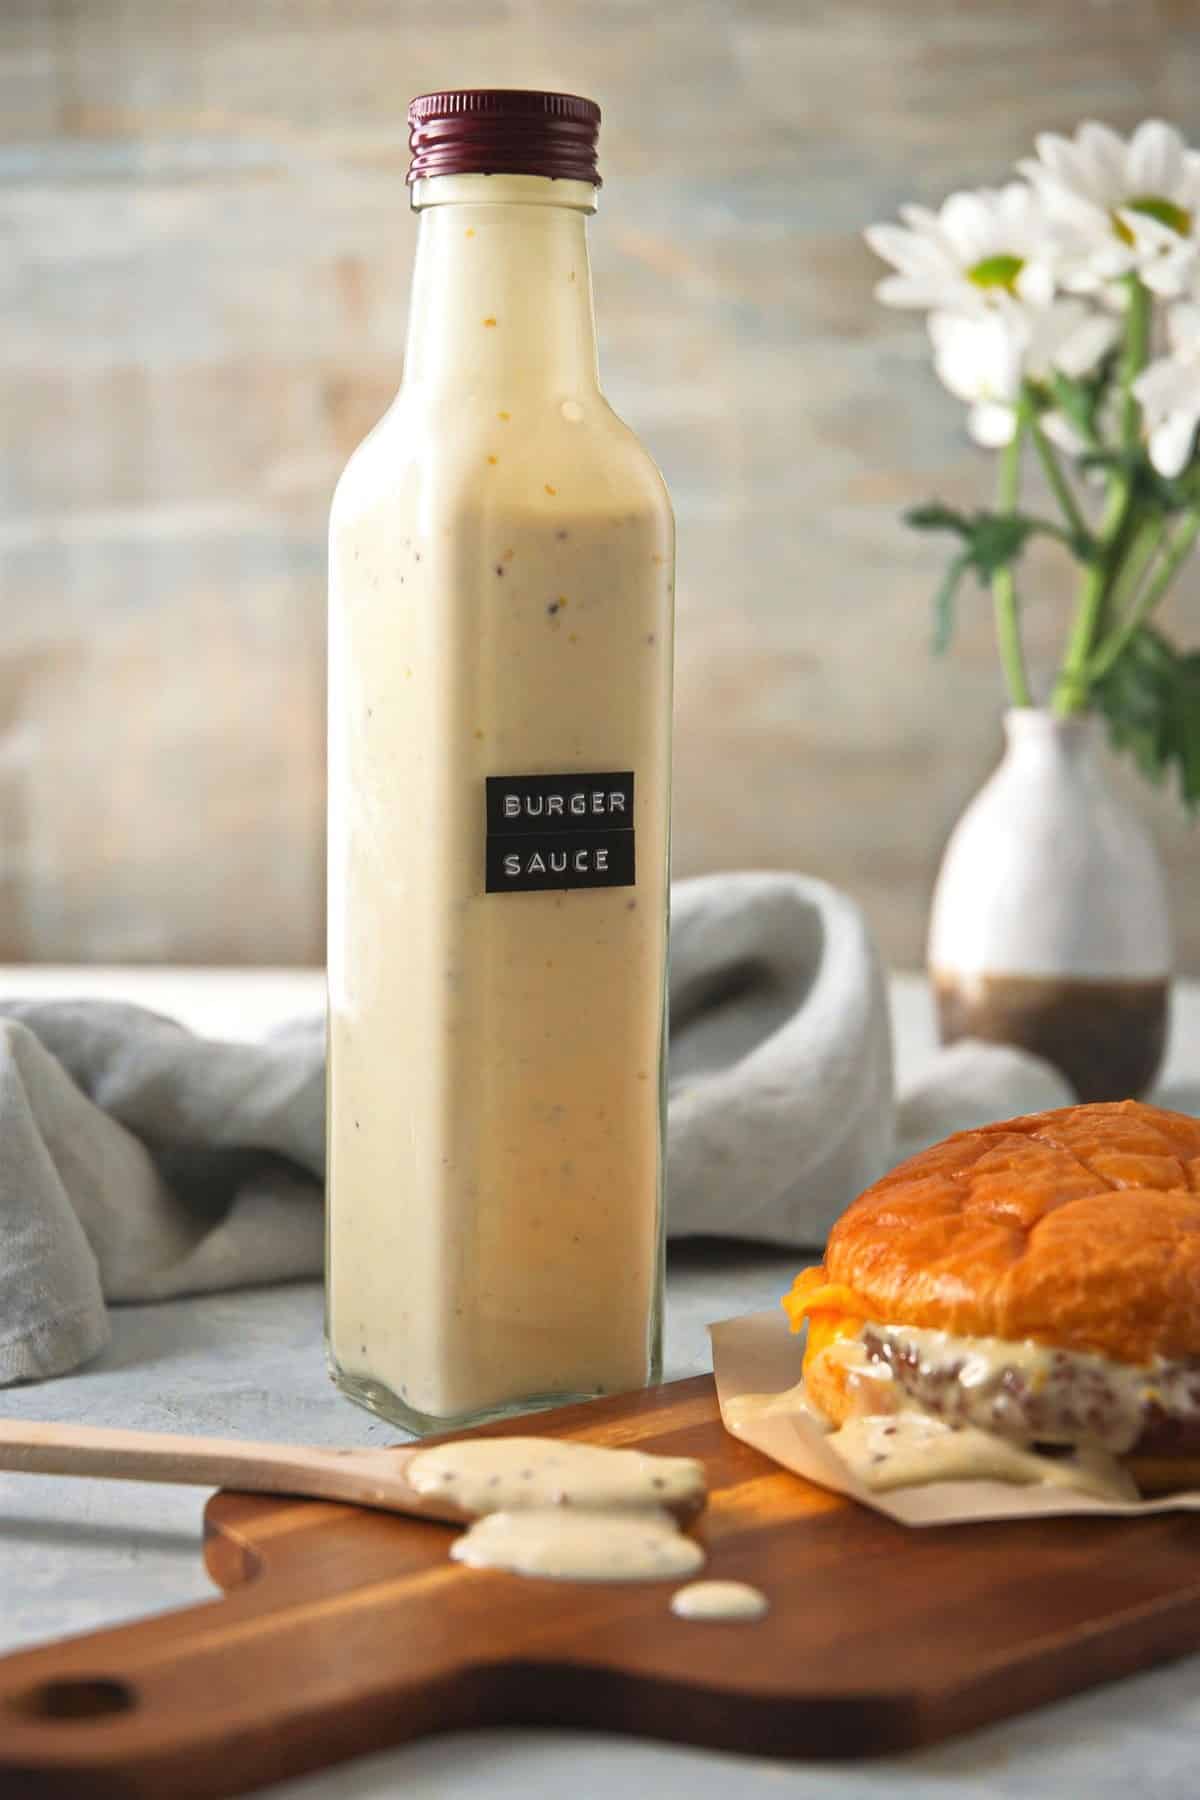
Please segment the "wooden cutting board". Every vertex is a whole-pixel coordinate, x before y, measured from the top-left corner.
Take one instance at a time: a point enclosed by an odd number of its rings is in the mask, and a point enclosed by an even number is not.
[[[752,1581],[770,1595],[772,1611],[763,1623],[687,1623],[669,1613],[672,1583],[574,1586],[466,1569],[448,1560],[451,1528],[327,1503],[217,1494],[206,1508],[206,1565],[226,1594],[212,1603],[0,1659],[0,1794],[37,1797],[199,1800],[229,1795],[438,1730],[506,1724],[594,1727],[775,1756],[860,1756],[918,1746],[1185,1652],[1200,1643],[1200,1516],[1162,1515],[1140,1521],[1066,1518],[911,1531],[801,1481],[724,1432],[709,1377],[541,1415],[534,1430],[704,1459],[712,1500],[696,1531],[709,1549],[708,1575]]]

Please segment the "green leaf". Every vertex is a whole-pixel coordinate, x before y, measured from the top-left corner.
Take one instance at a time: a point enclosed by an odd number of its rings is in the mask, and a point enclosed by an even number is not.
[[[1098,414],[1110,377],[1115,357],[1110,354],[1088,377],[1072,378],[1057,370],[1051,370],[1048,382],[1049,399],[1088,443],[1096,443],[1099,439]]]
[[[1093,688],[1093,699],[1106,720],[1113,747],[1131,756],[1143,774],[1160,786],[1174,773],[1185,805],[1191,812],[1200,807],[1200,652],[1181,653],[1155,628],[1146,624],[1132,638],[1120,658]]]
[[[967,515],[936,500],[908,509],[903,515],[905,523],[917,530],[950,530],[965,538],[971,536],[971,522]]]
[[[1178,765],[1181,790],[1185,803],[1191,811],[1200,805],[1200,654],[1192,653],[1177,659],[1173,712],[1174,755]]]
[[[947,530],[963,539],[968,566],[974,567],[982,582],[986,582],[996,570],[1012,562],[1020,554],[1029,535],[1050,529],[1045,523],[1027,515],[983,511],[967,514],[935,501],[911,509],[904,515],[906,523],[920,530]]]
[[[954,602],[959,586],[970,565],[969,553],[965,551],[954,558],[948,566],[945,576],[934,597],[933,609],[934,619],[932,647],[935,655],[943,655],[949,647],[952,638],[954,625]]]
[[[1175,480],[1163,477],[1154,468],[1144,448],[1135,446],[1090,450],[1079,458],[1081,468],[1122,474],[1129,483],[1133,501],[1147,511],[1160,516],[1171,516],[1191,508],[1200,496],[1200,470],[1191,467]]]
[[[1089,563],[1098,555],[1098,547],[1090,533],[1074,534],[1057,524],[1030,514],[980,511],[968,514],[934,500],[907,510],[903,515],[905,523],[921,531],[947,531],[961,538],[971,550],[971,559],[984,574],[1017,558],[1030,536],[1042,535],[1064,545],[1082,562]]]
[[[1049,529],[1043,522],[1023,514],[980,511],[967,515],[936,500],[908,510],[905,521],[918,530],[945,530],[962,540],[962,547],[954,557],[934,598],[934,652],[941,655],[948,648],[953,632],[953,607],[960,583],[968,571],[973,569],[981,587],[986,589],[997,572],[1017,561],[1030,535]]]
[[[1019,556],[1029,536],[1038,529],[1036,521],[1018,514],[994,514],[976,513],[969,543],[968,557],[984,585],[998,569],[1007,566]]]

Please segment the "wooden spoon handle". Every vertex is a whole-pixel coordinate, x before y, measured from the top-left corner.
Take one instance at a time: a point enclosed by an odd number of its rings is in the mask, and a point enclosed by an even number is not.
[[[211,1486],[373,1504],[380,1504],[381,1460],[376,1452],[337,1452],[305,1446],[231,1440],[21,1420],[0,1420],[0,1470]],[[406,1452],[388,1452],[388,1486],[402,1487]],[[387,1504],[402,1505],[399,1491]]]

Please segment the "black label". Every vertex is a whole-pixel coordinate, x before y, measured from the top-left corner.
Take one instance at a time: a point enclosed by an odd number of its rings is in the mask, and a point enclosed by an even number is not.
[[[540,775],[486,778],[486,889],[489,893],[626,886],[635,884],[634,774],[625,772],[568,776]]]

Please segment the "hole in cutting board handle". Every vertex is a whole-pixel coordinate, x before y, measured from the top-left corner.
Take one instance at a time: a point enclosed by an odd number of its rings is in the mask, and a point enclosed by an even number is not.
[[[137,1691],[124,1681],[103,1677],[50,1680],[12,1697],[10,1705],[29,1716],[59,1720],[91,1719],[111,1716],[133,1710],[137,1704]]]

